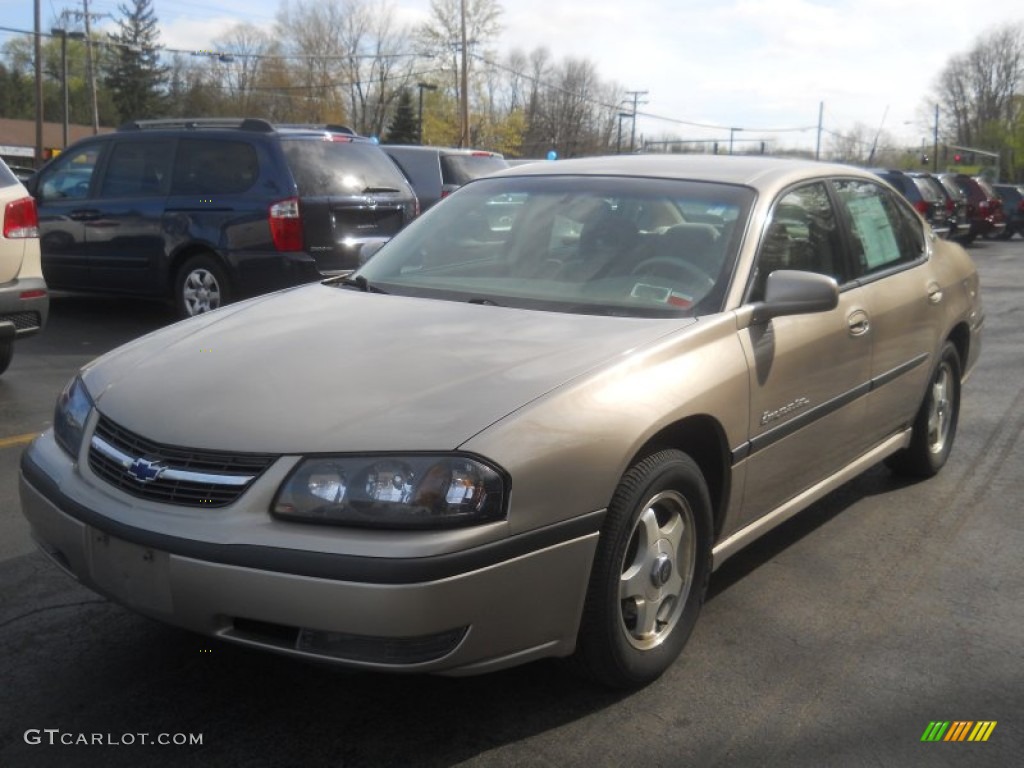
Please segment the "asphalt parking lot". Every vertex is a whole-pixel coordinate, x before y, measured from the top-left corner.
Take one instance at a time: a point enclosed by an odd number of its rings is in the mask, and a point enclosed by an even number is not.
[[[485,677],[462,679],[351,674],[219,643],[157,624],[114,605],[76,585],[35,551],[19,511],[16,484],[18,457],[29,435],[48,426],[55,396],[77,367],[111,347],[172,321],[168,308],[143,302],[75,297],[56,298],[48,332],[19,346],[11,369],[0,380],[0,716],[0,766],[647,766],[1018,766],[1024,743],[1024,490],[1019,478],[1024,467],[1024,240],[979,243],[971,249],[981,272],[987,318],[981,362],[964,390],[959,436],[950,461],[938,478],[914,485],[899,481],[879,466],[846,485],[729,561],[712,577],[710,598],[683,657],[658,682],[634,694],[611,694],[577,678],[561,662],[542,662]],[[932,721],[996,721],[987,743],[920,741]],[[142,744],[163,736],[201,743]]]

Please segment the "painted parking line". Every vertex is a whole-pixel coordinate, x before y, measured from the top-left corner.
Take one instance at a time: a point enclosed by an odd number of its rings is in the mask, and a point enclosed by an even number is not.
[[[7,437],[0,437],[0,449],[15,446],[25,445],[32,441],[40,433],[38,432],[31,433]]]

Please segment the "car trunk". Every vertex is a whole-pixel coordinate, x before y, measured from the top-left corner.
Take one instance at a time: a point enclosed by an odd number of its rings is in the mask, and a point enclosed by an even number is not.
[[[390,195],[382,195],[358,200],[346,196],[300,196],[300,208],[303,220],[305,249],[314,259],[319,270],[323,273],[350,271],[359,266],[362,249],[369,244],[386,242],[403,227],[409,217],[407,200]]]
[[[309,138],[283,139],[282,144],[299,192],[299,208],[303,224],[303,249],[312,256],[319,270],[326,274],[353,270],[359,265],[361,252],[368,245],[386,242],[414,217],[415,211],[415,196],[397,168],[377,146],[368,142],[335,135],[329,139]]]

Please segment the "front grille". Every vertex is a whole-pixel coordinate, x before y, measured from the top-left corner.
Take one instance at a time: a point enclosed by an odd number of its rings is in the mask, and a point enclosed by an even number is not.
[[[164,445],[135,434],[101,415],[89,449],[89,466],[94,473],[106,482],[136,497],[174,505],[193,507],[222,507],[235,501],[275,459],[274,455],[200,450]],[[141,460],[149,467],[160,466],[156,479],[144,481],[129,472],[129,465],[136,460]]]
[[[17,332],[20,332],[39,329],[41,325],[41,317],[38,312],[30,311],[5,314],[0,314],[0,323],[10,322],[14,325]]]

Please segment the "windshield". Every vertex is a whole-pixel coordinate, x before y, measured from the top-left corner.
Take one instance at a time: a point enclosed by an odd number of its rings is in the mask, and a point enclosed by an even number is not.
[[[398,235],[358,271],[370,284],[386,292],[568,312],[645,316],[692,315],[720,310],[734,265],[739,241],[755,193],[750,188],[708,183],[621,177],[493,177],[470,183]]]

